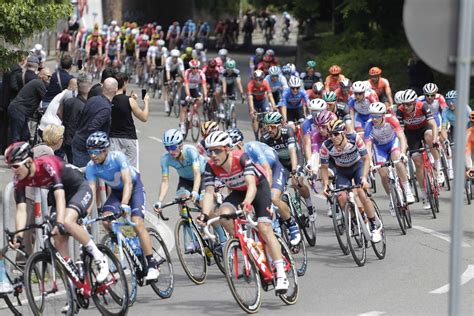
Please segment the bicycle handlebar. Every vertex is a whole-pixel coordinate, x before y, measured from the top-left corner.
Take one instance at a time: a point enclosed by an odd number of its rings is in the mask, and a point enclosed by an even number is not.
[[[372,170],[376,170],[382,168],[395,165],[396,164],[403,161],[400,160],[402,159],[397,159],[399,160],[394,160],[396,161],[389,160],[384,163],[380,165],[373,166],[372,169]]]
[[[205,235],[211,239],[215,239],[216,237],[215,235],[209,232],[209,225],[213,224],[213,223],[218,221],[221,219],[235,219],[239,217],[243,214],[245,213],[245,217],[248,223],[252,228],[256,228],[258,224],[257,222],[253,221],[252,217],[250,213],[246,213],[242,210],[238,210],[234,213],[230,214],[224,214],[211,219],[207,221],[206,226],[204,226],[204,231]]]

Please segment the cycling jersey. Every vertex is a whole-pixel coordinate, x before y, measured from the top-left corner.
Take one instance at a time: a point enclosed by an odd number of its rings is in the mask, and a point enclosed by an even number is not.
[[[110,42],[107,44],[108,56],[116,56],[119,50],[119,46],[118,43],[111,44]]]
[[[415,108],[412,113],[407,113],[404,105],[399,106],[396,113],[397,118],[400,122],[401,126],[405,128],[405,130],[415,130],[419,129],[428,125],[428,121],[433,118],[430,107],[428,105],[421,102],[416,102]]]
[[[136,47],[137,44],[135,40],[131,39],[133,40],[125,40],[124,45],[126,51],[135,51]]]
[[[328,107],[328,110],[336,114],[337,117],[342,120],[346,122],[352,120],[349,109],[348,105],[346,103],[342,103],[338,102],[334,105],[334,110],[330,110]]]
[[[206,164],[207,163],[206,158],[199,154],[197,149],[191,145],[184,145],[181,154],[180,159],[173,158],[168,152],[164,153],[161,157],[161,168],[163,177],[169,177],[169,166],[175,168],[180,178],[183,178],[189,180],[194,180],[194,169],[199,169],[201,174],[204,172]]]
[[[198,51],[194,49],[192,53],[193,58],[200,61],[202,63],[200,64],[205,64],[207,61],[207,57],[205,51]]]
[[[205,77],[207,83],[214,89],[216,84],[219,84],[220,73],[218,67],[213,68],[209,67],[206,65],[203,69],[203,70]]]
[[[244,144],[244,151],[254,163],[258,163],[262,166],[267,162],[271,169],[277,160],[278,162],[278,155],[275,150],[266,144],[258,141],[252,141]]]
[[[304,72],[300,74],[300,78],[301,78],[303,82],[303,86],[305,90],[311,89],[314,83],[322,81],[321,80],[321,74],[318,72],[314,72],[314,74],[313,75],[309,75],[305,72]]]
[[[341,74],[340,74],[336,77],[331,76],[333,75],[328,75],[325,80],[325,90],[328,91],[334,91],[341,86],[340,85],[341,80],[345,78],[345,76]]]
[[[352,90],[350,89],[345,95],[340,87],[335,90],[335,91],[337,99],[337,102],[348,103],[349,99],[352,95]]]
[[[131,166],[125,154],[119,151],[109,151],[107,156],[104,162],[100,164],[96,164],[90,160],[86,167],[86,179],[90,182],[95,182],[98,178],[103,179],[108,186],[113,190],[123,190],[123,182],[121,172],[128,169],[131,175],[133,186],[141,186],[140,174],[139,174],[138,170]]]
[[[177,36],[177,35],[181,33],[181,29],[179,25],[175,26],[176,25],[170,25],[167,32],[169,36],[173,38]]]
[[[288,86],[286,78],[281,74],[279,74],[277,78],[279,79],[275,80],[272,80],[272,77],[274,76],[268,75],[265,78],[265,80],[269,85],[271,89],[271,92],[274,93],[278,91],[282,91],[289,87]]]
[[[307,91],[306,89],[307,96],[308,94],[308,99],[311,100],[315,99],[317,98],[322,99],[322,93],[318,93],[318,94],[312,89],[308,89]]]
[[[261,138],[261,142],[266,144],[272,148],[277,152],[279,159],[283,166],[289,170],[292,168],[291,164],[291,160],[289,150],[290,148],[294,148],[298,149],[293,129],[285,126],[286,127],[280,127],[280,138],[272,138],[269,133],[265,133]]]
[[[240,77],[240,71],[237,69],[235,69],[230,72],[225,70],[220,75],[221,80],[225,80],[227,85],[233,85],[238,77],[239,79]]]
[[[166,60],[166,64],[165,67],[166,71],[175,72],[184,73],[184,64],[182,59],[178,57],[176,63],[173,62],[173,57],[169,56]]]
[[[190,90],[191,89],[197,89],[199,88],[199,84],[205,85],[206,83],[206,79],[203,71],[199,69],[196,71],[192,69],[187,69],[184,74],[184,83],[188,85]]]
[[[231,190],[242,191],[246,191],[248,188],[245,181],[245,176],[254,176],[257,184],[265,181],[265,174],[261,166],[254,164],[245,152],[237,150],[235,150],[230,153],[228,159],[232,159],[232,167],[230,173],[226,171],[223,167],[217,165],[211,160],[208,161],[205,169],[204,176],[205,187],[214,186],[217,179],[219,179]]]
[[[444,98],[441,94],[436,93],[435,97],[432,103],[428,103],[426,98],[427,97],[423,95],[419,97],[417,101],[425,103],[429,105],[432,114],[439,128],[441,125],[441,114],[444,108],[448,107]]]
[[[445,128],[447,127],[448,123],[452,126],[454,126],[456,121],[456,116],[455,111],[453,111],[448,107],[447,107],[443,109],[442,114],[442,127]],[[467,124],[467,128],[469,125],[469,115],[471,111],[471,109],[467,104],[466,106],[466,110]]]
[[[380,77],[376,84],[372,79],[368,79],[367,81],[370,85],[372,90],[374,90],[378,97],[381,99],[384,94],[385,96],[385,89],[390,87],[389,82],[387,79]]]
[[[304,104],[308,104],[309,100],[305,90],[302,88],[295,94],[293,94],[291,89],[287,87],[283,92],[282,96],[278,105],[281,106],[287,107],[289,109],[293,109],[302,108]]]
[[[354,127],[357,129],[364,129],[367,122],[370,118],[370,114],[369,110],[370,104],[374,102],[378,102],[378,98],[374,91],[370,90],[365,92],[363,101],[357,101],[355,96],[350,97],[348,103],[348,107],[354,111]]]
[[[309,133],[313,130],[318,130],[314,123],[314,118],[312,114],[308,115],[302,125],[302,130],[304,135],[310,134]],[[337,117],[335,113],[330,112],[331,114],[331,120],[337,119]]]
[[[256,67],[259,63],[263,61],[263,55],[255,55],[250,58],[250,65]]]
[[[253,95],[254,100],[258,101],[262,101],[263,100],[267,97],[267,93],[270,93],[271,91],[269,84],[265,80],[261,82],[261,83],[259,87],[257,87],[256,82],[253,78],[248,84],[247,87],[247,91],[249,95]]]
[[[346,135],[347,141],[346,146],[341,150],[337,148],[333,143],[331,139],[324,141],[320,151],[320,156],[321,164],[329,164],[329,158],[332,157],[336,165],[336,166],[345,168],[350,167],[356,164],[362,157],[367,155],[367,149],[361,137],[356,133],[351,133]]]
[[[396,118],[396,117],[390,114],[386,114],[384,117],[384,120],[381,126],[375,126],[371,118],[365,126],[364,135],[365,140],[370,140],[376,145],[383,145],[388,144],[394,142],[397,137],[397,133],[402,131],[400,124]]]

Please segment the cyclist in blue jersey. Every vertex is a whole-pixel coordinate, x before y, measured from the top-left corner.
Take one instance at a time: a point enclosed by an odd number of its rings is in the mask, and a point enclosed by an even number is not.
[[[278,105],[280,109],[281,113],[283,117],[283,121],[290,122],[297,122],[301,119],[305,118],[306,109],[306,105],[309,104],[309,100],[305,90],[301,87],[301,79],[293,75],[288,82],[289,88],[284,90],[282,96]]]
[[[244,137],[241,131],[235,127],[227,131],[232,140],[234,148],[244,151],[255,164],[259,164],[266,170],[268,183],[270,184],[271,192],[271,199],[273,204],[278,207],[280,214],[290,231],[290,241],[292,245],[296,245],[300,242],[301,238],[300,232],[297,224],[291,216],[289,206],[281,200],[281,195],[288,177],[288,172],[279,161],[277,152],[272,148],[266,144],[256,141],[248,142],[244,144]]]
[[[280,97],[283,91],[288,88],[288,84],[286,79],[285,77],[281,72],[281,68],[277,66],[273,66],[269,68],[269,73],[265,78],[264,80],[267,81],[271,89],[272,93],[275,103],[279,103]]]
[[[253,72],[257,69],[257,65],[261,62],[263,61],[263,57],[265,52],[264,48],[258,47],[255,52],[255,55],[251,56],[249,64],[249,76],[252,76]]]
[[[110,142],[106,133],[101,131],[93,133],[89,136],[86,142],[86,146],[91,159],[86,167],[86,177],[94,195],[96,191],[96,179],[103,179],[107,185],[111,188],[111,192],[104,204],[102,211],[104,213],[111,213],[117,216],[123,215],[127,216],[131,215],[131,220],[137,225],[133,228],[139,239],[145,255],[148,269],[146,279],[148,281],[157,280],[159,275],[158,264],[156,260],[153,256],[152,247],[149,234],[144,225],[145,199],[145,191],[140,178],[140,174],[129,162],[124,154],[118,151],[109,151]],[[109,222],[104,222],[104,227],[110,232],[111,227]]]

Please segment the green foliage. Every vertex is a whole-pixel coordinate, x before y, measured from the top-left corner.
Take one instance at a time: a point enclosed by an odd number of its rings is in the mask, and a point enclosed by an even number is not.
[[[19,57],[27,54],[22,44],[22,41],[38,31],[41,31],[56,25],[57,19],[68,17],[72,11],[73,7],[68,0],[0,0],[0,70],[6,70],[13,64],[18,61]]]

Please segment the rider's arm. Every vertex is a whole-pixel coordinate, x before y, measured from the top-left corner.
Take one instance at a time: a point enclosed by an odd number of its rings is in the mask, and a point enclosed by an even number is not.
[[[121,204],[128,204],[130,200],[132,193],[133,187],[132,178],[130,170],[130,166],[121,170],[121,175],[123,184],[122,199]]]
[[[214,207],[214,203],[215,183],[216,177],[209,164],[207,164],[205,168],[204,177],[205,189],[205,193],[202,207],[203,213],[209,216]]]
[[[298,163],[297,150],[297,145],[294,133],[292,128],[288,128],[288,149],[290,157],[292,171],[296,171]]]
[[[169,185],[169,176],[162,176],[162,180],[161,182],[159,194],[158,201],[161,202],[163,201],[168,191]]]
[[[223,95],[227,95],[227,84],[226,80],[224,76],[220,76],[220,80],[222,85],[222,91]]]
[[[236,79],[237,86],[241,95],[244,96],[243,88],[242,86],[241,79],[242,78],[238,77]]]
[[[321,173],[321,177],[323,184],[324,188],[327,188],[329,185],[329,174],[328,170],[329,164],[329,156],[327,148],[325,144],[323,142],[320,153],[321,166],[320,167]]]
[[[131,97],[129,98],[130,106],[135,117],[137,117],[140,121],[145,122],[148,120],[149,114],[149,98],[148,94],[146,94],[144,100],[144,106],[143,110],[140,108],[135,98]]]
[[[249,113],[251,113],[251,114],[255,112],[253,99],[252,88],[252,81],[250,81],[247,86],[248,102],[249,109]]]
[[[201,71],[200,73],[201,77],[201,83],[203,91],[204,98],[206,99],[208,96],[208,91],[206,82],[206,78],[204,74],[205,73]]]
[[[256,180],[254,175],[246,175],[245,178],[245,182],[247,186],[247,189],[244,201],[242,202],[246,203],[251,204],[255,198],[257,193],[257,189]]]
[[[386,84],[384,89],[389,103],[390,103],[391,106],[393,103],[392,93],[391,88],[388,81],[386,81]]]
[[[358,134],[356,137],[356,145],[358,149],[358,151],[364,164],[363,166],[363,170],[362,177],[366,179],[370,169],[370,157],[366,146],[362,139]]]
[[[16,224],[15,223],[16,230],[19,230],[25,228],[27,221],[27,207],[26,202],[21,202],[16,205],[16,212],[15,216]],[[17,233],[17,237],[18,236],[22,237],[24,233],[25,232]]]
[[[441,115],[442,113],[442,124],[440,133],[442,138],[446,140],[448,139],[447,126],[448,121],[447,114],[448,108],[444,108],[446,109],[443,109]]]
[[[270,102],[273,109],[276,109],[276,106],[270,86],[267,81],[264,80],[262,83],[264,85],[266,92],[265,92]]]
[[[306,161],[310,161],[311,160],[312,150],[311,145],[312,147],[311,137],[311,133],[307,133],[306,135],[305,133],[303,138],[304,144],[304,153]]]

